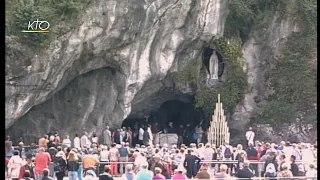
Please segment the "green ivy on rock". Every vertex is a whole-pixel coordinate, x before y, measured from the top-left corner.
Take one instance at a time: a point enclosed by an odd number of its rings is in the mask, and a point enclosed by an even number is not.
[[[213,109],[217,100],[218,94],[221,94],[221,100],[226,108],[231,111],[234,106],[239,103],[243,99],[244,91],[247,86],[247,75],[243,68],[243,63],[241,60],[242,55],[241,48],[242,40],[238,37],[231,37],[227,38],[225,37],[216,41],[215,45],[217,50],[221,53],[224,58],[224,62],[226,62],[227,70],[227,80],[223,83],[222,87],[214,89],[205,88],[203,89],[198,89],[195,95],[195,108],[209,108]]]
[[[268,123],[274,126],[286,124],[296,123],[296,117],[298,117],[303,124],[316,124],[316,111],[314,111],[314,105],[317,101],[317,91],[316,87],[317,75],[315,67],[316,67],[316,57],[315,57],[317,42],[316,40],[317,36],[316,28],[317,29],[317,0],[292,0],[289,8],[287,7],[283,7],[282,11],[288,11],[284,14],[290,15],[299,26],[300,32],[294,32],[288,39],[282,49],[282,53],[283,57],[274,62],[275,68],[271,69],[266,72],[266,78],[271,82],[271,86],[275,91],[273,99],[265,104],[257,113],[257,117],[255,118],[255,122],[262,123]]]
[[[91,0],[71,0],[67,1],[59,0],[14,0],[6,2],[6,36],[15,36],[19,38],[20,42],[27,45],[33,49],[33,50],[38,51],[48,46],[53,36],[53,34],[57,34],[60,23],[69,24],[69,25],[73,23],[73,21],[88,4]],[[48,21],[50,24],[49,33],[22,33],[21,31],[27,29],[29,21],[33,22],[38,19],[39,20]]]
[[[175,82],[186,83],[196,83],[198,79],[199,69],[200,71],[200,65],[201,61],[193,60],[190,62],[189,62],[183,70],[176,72],[171,73],[171,76]]]

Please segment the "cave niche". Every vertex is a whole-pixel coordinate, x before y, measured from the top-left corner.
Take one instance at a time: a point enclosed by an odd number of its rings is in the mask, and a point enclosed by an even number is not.
[[[130,117],[124,120],[122,124],[122,127],[128,127],[133,128],[136,123],[141,124],[153,124],[156,122],[158,123],[158,127],[160,131],[164,131],[162,130],[167,126],[169,122],[173,122],[174,129],[175,128],[179,127],[182,123],[182,125],[190,124],[193,128],[194,127],[200,124],[200,123],[203,118],[203,122],[202,125],[203,125],[205,129],[207,125],[208,127],[208,122],[206,122],[208,118],[205,117],[203,110],[199,109],[195,109],[192,103],[190,102],[185,102],[178,100],[170,100],[163,103],[162,104],[159,108],[149,114],[148,113],[149,117],[148,122],[145,121],[145,118],[141,117],[142,118],[130,118]]]
[[[204,66],[204,67],[209,75],[210,76],[212,72],[210,70],[210,59],[213,55],[217,55],[216,56],[218,60],[217,64],[214,64],[218,66],[217,69],[218,70],[217,74],[217,78],[220,78],[223,74],[225,65],[224,67],[223,57],[222,54],[218,51],[214,49],[208,47],[204,47],[203,52],[202,58],[202,62]]]

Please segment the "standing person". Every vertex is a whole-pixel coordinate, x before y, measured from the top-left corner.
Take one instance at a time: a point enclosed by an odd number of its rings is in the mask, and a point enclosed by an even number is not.
[[[39,147],[39,152],[36,154],[35,159],[35,175],[37,180],[42,179],[43,175],[42,173],[44,170],[44,169],[48,168],[49,163],[51,162],[51,158],[49,153],[45,152],[45,150],[42,146],[40,149]]]
[[[15,150],[13,151],[13,155],[10,159],[8,163],[8,171],[9,177],[13,180],[18,180],[19,178],[20,168],[23,164],[23,160],[21,158],[19,154],[19,151]]]
[[[57,180],[63,180],[63,179],[67,165],[66,162],[66,158],[64,152],[60,150],[55,156],[53,159],[54,163],[54,169]]]
[[[189,179],[196,176],[197,172],[197,166],[195,162],[200,160],[199,158],[192,154],[192,150],[188,149],[186,156],[185,154],[184,167],[185,167],[187,172],[186,173],[186,174]]]
[[[151,125],[149,124],[147,128],[147,132],[149,133],[149,140],[148,145],[152,146],[153,144],[153,135],[151,129]]]
[[[67,158],[67,164],[68,176],[69,180],[77,180],[78,178],[78,170],[80,166],[80,164],[79,164],[77,156],[75,152],[71,151],[69,154],[69,156]]]
[[[83,135],[80,140],[80,144],[82,149],[86,147],[87,147],[88,141],[89,141],[88,137],[88,133],[86,132],[84,132]]]
[[[99,143],[98,138],[95,132],[93,132],[91,140],[92,141],[92,145],[94,145],[98,146],[98,141]]]
[[[104,172],[103,173],[99,175],[99,180],[113,180],[113,178],[111,174],[110,176],[110,171],[111,171],[110,167],[107,165],[105,165],[104,170]]]
[[[153,172],[148,170],[148,163],[142,163],[140,167],[141,167],[139,171],[136,175],[135,177],[137,177],[134,179],[139,180],[151,180],[153,177]]]
[[[174,130],[173,123],[171,122],[169,122],[167,128],[166,129],[167,133],[175,133],[175,128]]]
[[[201,141],[203,133],[203,129],[202,129],[201,125],[199,125],[195,128],[195,132],[197,136],[196,135],[197,139],[196,137],[196,142],[198,145]]]
[[[279,172],[278,177],[284,177],[283,178],[283,179],[283,180],[292,178],[293,176],[292,172],[289,170],[290,165],[286,163],[284,163],[281,165],[281,169],[283,169]],[[280,178],[281,180],[282,178]]]
[[[138,144],[142,145],[143,143],[144,130],[144,126],[142,124],[139,130],[138,139]]]
[[[37,177],[37,180],[55,180],[53,178],[49,176],[50,171],[48,170],[50,169],[45,168],[43,171],[43,178],[39,179]]]
[[[314,164],[309,164],[309,169],[306,173],[305,175],[307,178],[307,180],[316,180],[317,178],[317,169],[316,169]]]
[[[70,138],[69,140],[69,136],[67,135],[66,135],[63,140],[62,143],[63,147],[71,148],[71,143],[72,145]]]
[[[240,178],[247,179],[252,179],[250,178],[254,177],[254,175],[252,171],[249,167],[249,162],[247,161],[243,161],[245,162],[240,163],[240,167],[236,175],[236,177],[240,179]]]
[[[109,131],[109,126],[107,126],[105,131],[103,133],[103,139],[104,145],[106,145],[109,149],[112,143],[112,135],[110,129]]]
[[[302,159],[301,156],[301,152],[299,148],[299,145],[295,144],[293,144],[292,147],[292,155],[295,156],[296,160],[299,161]]]
[[[41,147],[43,147],[45,139],[45,136],[47,135],[44,136],[40,138],[39,137],[38,145],[39,149]]]
[[[120,158],[119,156],[120,170],[120,174],[123,174],[124,170],[125,163],[124,165],[124,163],[128,162],[129,151],[124,145],[126,144],[123,142],[121,142],[121,147],[118,149],[119,153]]]
[[[249,143],[249,146],[247,150],[246,151],[247,156],[247,160],[252,161],[250,160],[257,161],[258,159],[258,151],[255,149],[253,144],[251,143]],[[258,170],[258,164],[250,164],[250,167],[249,168],[253,170],[254,170],[255,176],[258,176],[259,175]]]
[[[119,156],[119,152],[117,148],[115,143],[111,145],[111,150],[110,148],[109,153],[110,169],[111,167],[110,171],[111,175],[116,176],[118,175],[118,164]]]
[[[184,129],[182,124],[181,124],[178,129],[177,132],[178,137],[177,146],[179,149],[181,146],[181,144],[185,143],[183,141]]]
[[[73,141],[74,144],[73,145],[74,148],[79,149],[80,149],[80,139],[78,134],[76,132],[75,137]]]
[[[56,131],[54,136],[55,136],[54,141],[57,145],[58,144],[61,142],[60,137],[58,133],[58,131]]]
[[[158,167],[155,167],[154,175],[155,174],[153,177],[153,180],[165,180],[166,179],[165,176],[162,175],[161,172],[162,174],[162,169]]]
[[[114,132],[113,137],[113,142],[117,144],[120,144],[121,140],[121,134],[120,129],[118,129]]]
[[[133,172],[133,168],[132,164],[127,164],[126,166],[126,170],[125,174],[122,175],[121,179],[124,180],[134,180],[135,176],[135,173]]]
[[[10,140],[10,136],[8,136],[6,137],[5,146],[5,152],[6,158],[10,159],[13,155],[13,150],[12,141]]]
[[[120,129],[120,139],[119,143],[116,144],[119,144],[124,141],[125,135],[125,127],[124,127]]]
[[[291,168],[290,169],[294,177],[299,176],[299,170],[298,165],[294,162],[296,161],[296,157],[293,155],[292,154],[290,158],[291,164]]]
[[[150,141],[150,136],[148,130],[148,128],[146,127],[144,128],[143,139],[143,145],[148,146]]]
[[[250,142],[251,143],[254,144],[254,140],[255,134],[252,130],[252,127],[249,127],[248,131],[247,131],[245,136],[246,138],[247,144],[248,146]]]
[[[182,141],[184,142],[186,146],[189,146],[192,141],[193,135],[193,134],[194,129],[189,125],[191,124],[187,124],[184,132],[184,138],[186,138]]]
[[[133,133],[130,127],[129,126],[127,132],[129,135],[129,141],[128,139],[129,145],[131,148],[132,144]]]
[[[182,173],[185,171],[184,168],[180,167],[174,171],[176,171],[176,173],[172,176],[172,180],[187,180],[188,178]]]
[[[31,154],[27,154],[26,157],[26,163],[25,165],[20,167],[19,179],[23,178],[24,174],[24,173],[27,169],[30,173],[30,178],[35,178],[35,174],[34,176],[35,172],[34,174],[35,167],[34,163],[32,161],[32,156]]]
[[[86,172],[90,170],[92,170],[94,173],[96,169],[96,165],[99,163],[99,159],[94,155],[93,154],[93,149],[89,149],[88,152],[88,154],[83,156],[82,161],[83,166],[84,170],[84,172]]]

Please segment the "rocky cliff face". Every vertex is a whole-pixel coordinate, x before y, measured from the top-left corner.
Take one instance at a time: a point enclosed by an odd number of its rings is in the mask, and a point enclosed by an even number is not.
[[[31,54],[27,45],[21,43],[13,37],[6,37],[7,43],[15,52],[13,56],[8,56],[6,60],[6,128],[10,133],[18,136],[25,135],[40,135],[53,128],[65,132],[75,132],[84,128],[90,132],[101,132],[103,125],[108,124],[115,127],[120,126],[123,120],[129,115],[142,117],[144,114],[167,100],[183,98],[159,91],[165,89],[166,79],[167,74],[181,69],[191,60],[199,56],[205,44],[209,43],[223,35],[224,23],[227,16],[228,0],[161,0],[157,1],[149,0],[118,1],[114,0],[100,0],[92,3],[77,21],[79,25],[66,34],[58,37],[51,43],[49,48],[41,53]],[[133,114],[131,109],[135,109]]]

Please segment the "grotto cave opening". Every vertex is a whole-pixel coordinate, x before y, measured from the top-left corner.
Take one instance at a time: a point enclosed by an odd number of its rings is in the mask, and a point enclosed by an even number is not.
[[[152,112],[148,115],[149,117],[147,121],[145,117],[139,118],[128,118],[123,121],[122,127],[129,127],[133,129],[135,124],[152,125],[156,122],[158,123],[158,130],[163,131],[167,127],[169,122],[172,122],[174,128],[178,128],[181,124],[185,126],[185,125],[190,123],[191,127],[195,127],[201,123],[203,129],[207,129],[209,125],[210,121],[209,116],[201,109],[195,109],[191,102],[185,102],[178,100],[170,100],[163,103],[160,108]]]
[[[224,65],[223,58],[222,54],[218,51],[214,49],[207,47],[206,46],[203,50],[202,62],[204,65],[209,75],[210,79],[217,79],[221,77],[224,71]]]

